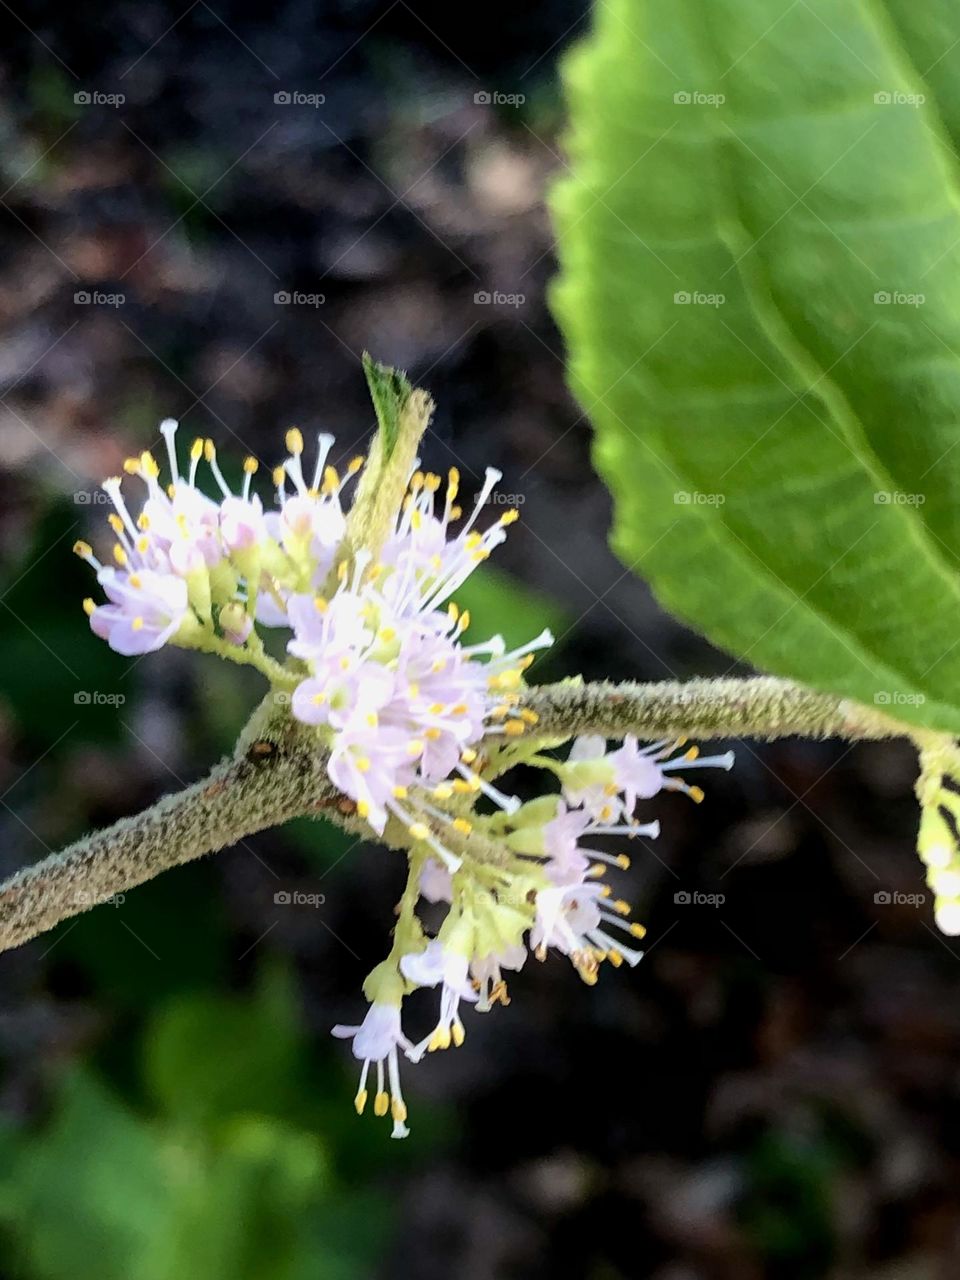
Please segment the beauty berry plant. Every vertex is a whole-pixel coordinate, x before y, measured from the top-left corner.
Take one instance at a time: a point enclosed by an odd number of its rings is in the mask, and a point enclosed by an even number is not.
[[[572,385],[596,432],[596,461],[615,498],[614,547],[674,612],[763,676],[649,684],[535,683],[535,657],[553,638],[545,631],[509,652],[499,636],[473,636],[457,592],[506,537],[516,511],[490,518],[496,471],[466,497],[458,471],[436,476],[418,464],[432,402],[396,371],[365,363],[379,426],[367,455],[334,467],[335,441],[288,430],[283,455],[266,477],[254,457],[231,482],[210,439],[185,439],[172,419],[161,424],[162,447],[127,460],[124,476],[106,480],[109,531],[76,545],[96,581],[85,607],[93,631],[121,655],[142,655],[171,644],[258,669],[269,687],[232,753],[202,781],[14,876],[0,890],[0,945],[9,947],[162,871],[298,815],[320,816],[403,853],[409,872],[385,958],[367,977],[356,1023],[334,1027],[360,1063],[356,1108],[391,1117],[394,1137],[408,1132],[400,1065],[463,1043],[466,1017],[508,1001],[506,975],[554,950],[590,985],[604,966],[636,965],[644,930],[613,884],[632,846],[659,833],[650,802],[665,789],[703,800],[694,770],[732,767],[732,752],[703,757],[688,739],[906,735],[918,746],[919,845],[942,931],[960,934],[960,574],[960,191],[954,146],[960,99],[938,53],[960,41],[960,17],[900,0],[869,7],[822,0],[771,8],[758,0],[685,1],[667,23],[646,0],[610,0],[597,8],[594,33],[569,60],[570,166],[552,195],[561,267],[552,302],[570,351]],[[419,1043],[404,1034],[404,999],[419,986],[436,990],[437,1024]],[[438,930],[425,928],[423,902],[444,907]]]

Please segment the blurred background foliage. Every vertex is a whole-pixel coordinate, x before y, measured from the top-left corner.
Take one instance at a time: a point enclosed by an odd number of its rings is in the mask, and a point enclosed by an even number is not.
[[[392,1144],[382,1123],[353,1115],[354,1063],[328,1030],[361,1012],[360,981],[385,950],[403,870],[393,857],[305,820],[163,877],[0,959],[0,1275],[11,1280],[342,1277],[717,1280],[939,1280],[956,1274],[960,1233],[960,973],[952,944],[930,931],[928,913],[875,901],[878,890],[922,891],[913,855],[912,757],[896,743],[857,748],[784,742],[761,751],[742,744],[735,773],[711,781],[703,807],[664,797],[656,857],[638,859],[625,884],[651,934],[648,959],[586,991],[558,958],[519,975],[510,1007],[469,1022],[467,1045],[406,1072],[413,1137]],[[280,3],[268,13],[243,3],[59,5],[2,7],[0,366],[0,869],[5,874],[197,777],[229,746],[260,690],[256,677],[174,652],[126,663],[90,637],[79,605],[91,582],[68,550],[76,536],[103,538],[96,486],[128,453],[156,443],[156,422],[169,413],[216,440],[234,469],[245,451],[275,457],[285,426],[332,430],[349,458],[373,425],[359,364],[364,347],[430,388],[439,405],[424,461],[477,487],[486,464],[499,466],[523,516],[491,570],[464,595],[477,629],[522,638],[550,624],[560,641],[537,673],[654,678],[726,671],[730,662],[666,616],[606,546],[610,504],[588,461],[589,427],[564,387],[563,351],[543,298],[554,265],[543,191],[562,161],[556,57],[587,25],[586,7],[560,0],[531,7]],[[674,895],[693,888],[726,895],[722,909],[679,905]],[[274,103],[277,91],[325,94],[324,108]],[[323,294],[322,306],[274,303],[279,291]],[[293,888],[325,898],[318,908],[276,902]],[[75,103],[76,93],[125,94],[122,106]],[[80,292],[125,295],[121,306],[75,302]],[[413,1010],[414,1035],[429,1026],[428,1000]]]

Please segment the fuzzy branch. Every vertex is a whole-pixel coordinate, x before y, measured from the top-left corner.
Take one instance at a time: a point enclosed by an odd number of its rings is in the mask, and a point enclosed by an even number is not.
[[[910,727],[865,706],[771,676],[742,679],[694,679],[686,682],[628,683],[568,681],[527,689],[522,703],[539,717],[534,733],[539,737],[566,737],[581,733],[595,733],[618,738],[629,733],[646,740],[683,736],[698,739],[749,737],[766,741],[794,735],[817,739],[836,737],[852,740],[872,740],[911,735]]]
[[[355,805],[332,787],[326,772],[324,754],[290,715],[288,705],[271,695],[261,704],[239,740],[235,754],[215,767],[207,777],[181,792],[163,798],[144,812],[120,821],[19,872],[0,886],[0,951],[15,947],[62,922],[169,869],[297,816],[323,814],[354,833],[363,834],[367,827],[355,816]],[[568,682],[532,688],[524,694],[524,704],[538,714],[535,736],[562,740],[588,731],[616,738],[630,732],[645,740],[682,735],[696,738],[749,737],[767,740],[794,735],[816,738],[876,739],[913,734],[909,727],[868,708],[776,679],[763,677],[754,679],[628,684]],[[394,847],[409,847],[405,831],[389,825],[382,842]],[[477,861],[496,862],[497,851],[470,840],[470,852]]]

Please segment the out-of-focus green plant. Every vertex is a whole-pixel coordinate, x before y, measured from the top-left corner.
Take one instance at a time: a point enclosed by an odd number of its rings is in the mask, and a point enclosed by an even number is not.
[[[38,1280],[174,1280],[193,1274],[216,1280],[309,1280],[345,1280],[365,1273],[390,1225],[387,1205],[343,1184],[334,1171],[336,1126],[318,1133],[300,1023],[286,979],[270,972],[251,999],[193,993],[172,999],[151,1018],[143,1039],[143,1078],[150,1111],[138,1112],[86,1068],[64,1081],[43,1131],[37,1137],[4,1137],[4,1175],[0,1180],[0,1222],[10,1243],[7,1262],[13,1275]],[[375,1209],[362,1232],[347,1229],[362,1209]]]

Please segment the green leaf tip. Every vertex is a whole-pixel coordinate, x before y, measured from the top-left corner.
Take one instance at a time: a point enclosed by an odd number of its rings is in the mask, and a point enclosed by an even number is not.
[[[413,391],[412,385],[403,371],[381,364],[373,359],[366,350],[362,355],[363,368],[377,417],[379,431],[382,441],[382,455],[384,463],[389,461],[395,449],[400,429],[401,417]]]

